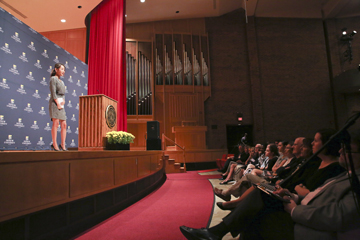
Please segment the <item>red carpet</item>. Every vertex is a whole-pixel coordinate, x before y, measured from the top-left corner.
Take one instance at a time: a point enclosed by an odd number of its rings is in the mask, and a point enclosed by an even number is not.
[[[211,184],[208,180],[210,178],[218,178],[218,175],[201,176],[195,171],[186,173],[172,174],[167,174],[168,178],[161,188],[121,212],[101,223],[76,238],[79,240],[108,240],[112,239],[131,240],[138,240],[142,239],[151,240],[185,239],[179,230],[179,226],[184,225],[190,226],[198,228],[207,226],[210,217],[212,212],[214,197]]]

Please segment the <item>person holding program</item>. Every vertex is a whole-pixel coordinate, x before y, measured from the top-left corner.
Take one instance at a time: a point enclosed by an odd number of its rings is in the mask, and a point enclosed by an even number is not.
[[[66,113],[64,108],[65,100],[65,86],[64,82],[60,79],[65,73],[65,66],[61,63],[56,63],[53,70],[51,74],[50,83],[50,88],[49,111],[50,117],[53,122],[51,133],[52,135],[52,140],[53,144],[51,145],[51,149],[57,151],[67,151],[65,146],[66,134]],[[60,135],[61,133],[61,143],[58,147],[57,140],[57,130],[60,123],[61,130]]]

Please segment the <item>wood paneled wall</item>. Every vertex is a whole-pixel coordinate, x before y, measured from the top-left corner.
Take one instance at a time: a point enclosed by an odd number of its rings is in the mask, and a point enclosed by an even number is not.
[[[41,34],[56,44],[72,54],[73,55],[82,61],[85,62],[86,50],[86,28],[81,28],[77,29],[72,29],[55,31],[47,32],[43,32],[39,33]]]

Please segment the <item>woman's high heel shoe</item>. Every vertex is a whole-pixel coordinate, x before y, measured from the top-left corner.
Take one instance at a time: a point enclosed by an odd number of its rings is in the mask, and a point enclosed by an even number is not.
[[[56,151],[61,151],[56,149],[55,148],[53,145],[54,144],[51,145],[51,150]]]
[[[65,147],[64,149],[60,143],[59,148],[61,151],[68,151]]]
[[[235,208],[233,207],[225,206],[223,202],[218,202],[216,203],[218,207],[222,210],[231,210]]]

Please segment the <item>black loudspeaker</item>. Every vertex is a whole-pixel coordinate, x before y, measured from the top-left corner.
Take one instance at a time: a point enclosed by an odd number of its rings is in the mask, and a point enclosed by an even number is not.
[[[161,147],[161,139],[147,139],[146,142],[146,149],[149,150],[162,150]]]
[[[157,121],[148,121],[147,124],[147,139],[160,139],[160,133],[159,122]]]

